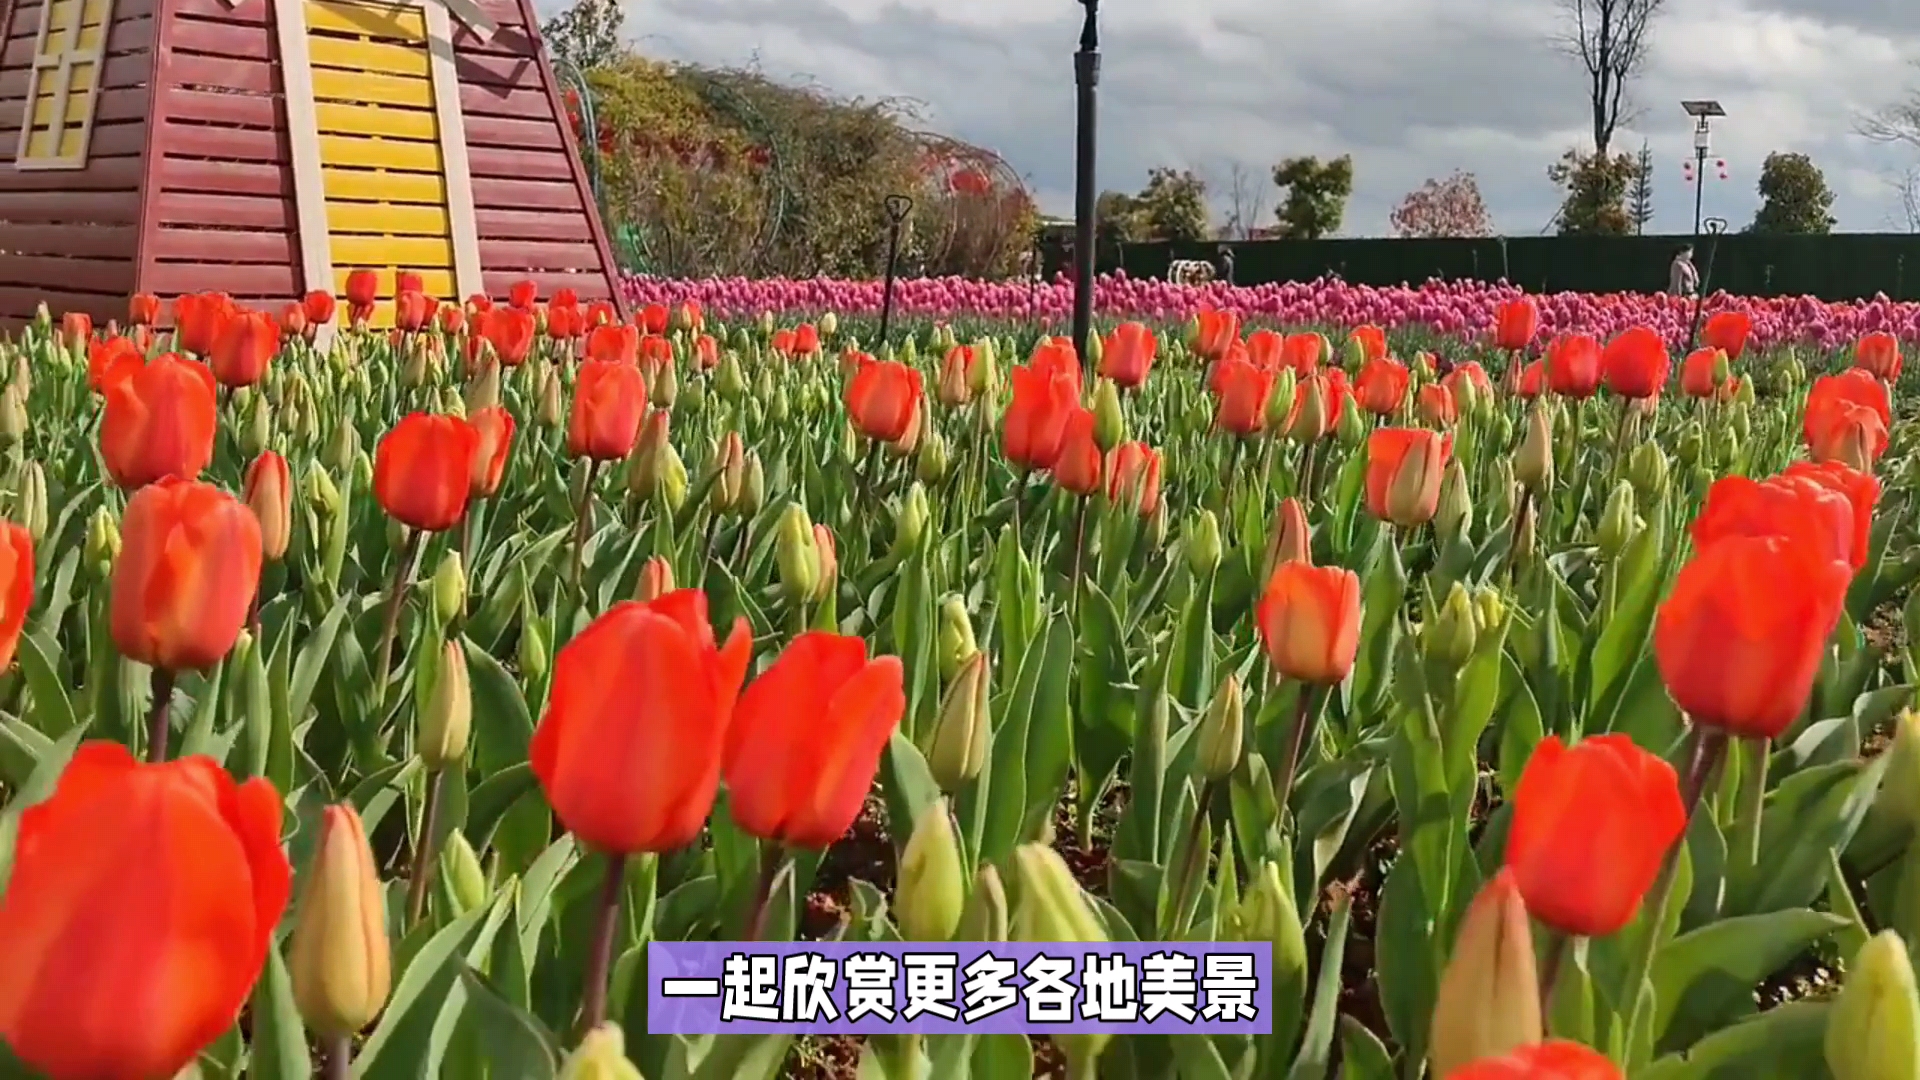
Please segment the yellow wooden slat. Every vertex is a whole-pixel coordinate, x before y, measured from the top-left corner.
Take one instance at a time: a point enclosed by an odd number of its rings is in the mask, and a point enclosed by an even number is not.
[[[424,16],[418,6],[408,6],[346,2],[339,0],[309,0],[305,7],[307,25],[314,31],[339,34],[356,35],[402,41],[423,42],[427,39]]]
[[[311,84],[316,101],[332,100],[353,103],[368,103],[428,109],[433,107],[432,85],[429,80],[368,73],[350,72],[327,68],[314,68],[311,75]]]
[[[450,237],[449,213],[443,206],[358,202],[328,202],[327,207],[328,230],[333,234],[382,234],[442,238]]]
[[[32,131],[24,158],[28,160],[68,159],[77,158],[82,150],[83,129],[76,124],[71,124],[64,128],[57,149],[53,145],[51,128],[37,128]]]
[[[446,187],[442,176],[416,173],[388,173],[342,168],[324,168],[323,173],[324,189],[328,200],[345,200],[377,203],[381,202],[445,206]]]
[[[316,104],[317,128],[323,134],[360,135],[378,135],[390,138],[423,141],[438,141],[437,115],[433,110],[384,107],[328,102]]]
[[[442,165],[440,149],[436,143],[378,139],[358,136],[321,135],[319,140],[321,162],[326,166],[350,166],[407,172],[440,174]]]
[[[22,157],[28,160],[43,160],[55,156],[51,128],[40,128],[32,131],[29,135],[27,145]]]
[[[82,26],[90,26],[103,25],[108,22],[112,4],[112,0],[84,0]]]
[[[373,269],[379,280],[377,296],[384,299],[391,299],[395,291],[396,270],[392,265],[358,267],[342,263],[336,254],[335,277],[335,292],[344,298],[348,276],[355,269]],[[428,268],[405,267],[420,276],[426,295],[445,300],[455,299],[453,276],[450,271]]]
[[[314,35],[310,40],[310,58],[316,69],[333,68],[359,73],[382,74],[427,79],[429,72],[429,55],[424,47]]]
[[[331,236],[332,258],[338,266],[369,266],[390,265],[452,268],[452,247],[448,239],[399,236],[365,236],[335,233]]]
[[[74,51],[81,52],[97,53],[102,50],[106,31],[106,27],[102,25],[84,26],[80,32]]]

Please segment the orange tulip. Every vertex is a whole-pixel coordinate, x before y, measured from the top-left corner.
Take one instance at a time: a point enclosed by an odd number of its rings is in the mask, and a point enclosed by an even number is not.
[[[788,329],[782,329],[775,332],[771,337],[769,343],[770,348],[777,354],[790,359],[794,357],[796,337],[793,331]]]
[[[31,535],[23,526],[10,522],[0,522],[0,671],[6,671],[11,665],[34,597],[35,587],[35,557]]]
[[[1106,465],[1109,501],[1116,506],[1125,505],[1132,507],[1143,517],[1151,517],[1160,505],[1161,458],[1157,451],[1143,442],[1131,441],[1119,444],[1109,453]]]
[[[1619,733],[1586,738],[1569,749],[1556,734],[1537,743],[1513,794],[1513,812],[1505,857],[1531,915],[1564,934],[1597,937],[1612,935],[1631,921],[1658,874],[1670,847],[1683,833],[1687,819],[1674,767]]]
[[[1858,569],[1852,560],[1856,545],[1856,511],[1848,494],[1805,475],[1773,477],[1763,482],[1736,475],[1715,480],[1691,529],[1695,547],[1700,551],[1729,536],[1780,536],[1807,541],[1827,557]]]
[[[112,572],[110,594],[110,631],[120,654],[129,659],[167,670],[203,669],[214,665],[232,649],[255,595],[264,557],[261,524],[245,504],[213,485],[169,477],[140,489],[129,500],[122,521],[122,549]]]
[[[1365,490],[1367,509],[1377,518],[1406,528],[1428,523],[1437,510],[1440,488],[1452,446],[1452,435],[1414,428],[1382,428],[1372,432],[1368,439]]]
[[[1244,343],[1248,362],[1263,370],[1277,371],[1285,365],[1284,360],[1285,336],[1273,330],[1263,328],[1249,333]]]
[[[1727,536],[1698,551],[1680,571],[1655,620],[1654,647],[1658,668],[1670,695],[1691,720],[1741,736],[1773,738],[1801,717],[1842,609],[1851,576],[1850,568],[1803,539],[1777,536]]]
[[[368,269],[357,269],[350,272],[346,280],[344,292],[350,308],[354,310],[356,319],[362,317],[362,313],[369,311],[378,300],[380,283],[376,272]]]
[[[1898,378],[1902,365],[1902,358],[1898,339],[1893,334],[1882,331],[1866,334],[1854,345],[1853,366],[1865,370],[1885,382],[1890,383]]]
[[[1406,366],[1390,358],[1383,357],[1367,361],[1361,368],[1354,382],[1354,397],[1360,406],[1376,416],[1387,417],[1396,414],[1404,404],[1411,381],[1411,374]]]
[[[538,297],[538,283],[529,279],[524,279],[509,286],[509,303],[511,307],[529,313]]]
[[[145,364],[128,361],[116,362],[103,373],[105,404],[99,433],[101,453],[108,473],[121,488],[134,489],[169,475],[192,480],[211,463],[217,414],[213,374],[204,365],[168,352]]]
[[[1544,360],[1547,386],[1556,394],[1577,399],[1591,397],[1600,386],[1602,350],[1597,341],[1588,335],[1574,334],[1557,338],[1549,346]]]
[[[115,336],[89,342],[88,383],[93,390],[103,391],[108,378],[107,372],[117,364],[130,363],[129,371],[136,371],[145,365],[144,354],[135,342],[125,337]]]
[[[1635,326],[1614,337],[1602,352],[1600,362],[1605,384],[1612,393],[1630,399],[1642,399],[1656,397],[1666,385],[1672,367],[1665,342],[1656,331],[1644,326]]]
[[[573,404],[567,436],[568,454],[598,461],[620,460],[633,451],[647,407],[647,391],[644,378],[638,368],[632,364],[589,361],[580,365],[574,389]]]
[[[1012,399],[1002,420],[1003,451],[1009,462],[1018,468],[1029,470],[1050,470],[1060,457],[1069,420],[1080,408],[1075,380],[1031,366],[1015,366],[1010,373]]]
[[[1689,397],[1700,399],[1716,398],[1720,393],[1716,372],[1722,354],[1715,348],[1700,348],[1691,353],[1682,361],[1680,383],[1682,393]]]
[[[138,764],[123,745],[95,740],[77,748],[48,800],[22,813],[9,886],[0,901],[0,948],[9,960],[0,967],[0,1033],[20,1060],[52,1080],[139,1080],[173,1076],[234,1024],[262,969],[291,889],[291,868],[280,844],[281,798],[265,778],[238,784],[212,759],[198,755],[163,764]]]
[[[1362,325],[1352,330],[1350,338],[1359,343],[1362,349],[1363,363],[1387,358],[1388,345],[1384,331],[1379,327],[1371,325]]]
[[[637,363],[640,349],[641,335],[638,328],[630,324],[596,326],[586,334],[585,355],[589,360],[622,363]]]
[[[814,630],[799,635],[743,693],[726,739],[725,770],[731,815],[743,832],[797,848],[823,849],[842,837],[852,825],[872,786],[880,754],[900,722],[905,708],[902,665],[896,656],[868,658],[862,638]]]
[[[476,410],[467,418],[477,434],[476,447],[471,467],[470,496],[474,498],[491,498],[499,489],[509,457],[516,425],[512,413],[502,406],[491,406]]]
[[[1243,438],[1258,434],[1264,426],[1266,410],[1276,377],[1274,372],[1262,370],[1243,360],[1229,358],[1219,362],[1214,369],[1219,388],[1214,423],[1215,429]]]
[[[1150,328],[1139,322],[1130,321],[1119,324],[1107,337],[1100,366],[1100,374],[1110,379],[1120,388],[1137,389],[1145,382],[1155,358],[1157,339]]]
[[[670,313],[666,304],[657,302],[644,305],[638,317],[639,326],[648,334],[660,335],[666,333],[670,319]]]
[[[479,435],[471,423],[458,417],[415,412],[405,417],[381,439],[376,448],[372,483],[376,499],[388,514],[408,527],[429,532],[444,531],[460,521],[466,511]]]
[[[1081,368],[1077,351],[1069,341],[1062,337],[1055,337],[1038,342],[1027,365],[1051,378],[1061,378],[1067,380],[1074,398],[1080,398],[1083,390]]]
[[[1303,377],[1315,370],[1325,357],[1328,346],[1326,340],[1318,333],[1304,332],[1287,336],[1282,347],[1282,365],[1294,371]]]
[[[1515,352],[1529,348],[1539,329],[1540,317],[1538,306],[1531,297],[1522,296],[1501,304],[1497,310],[1494,339],[1497,348],[1510,352]]]
[[[1855,570],[1862,569],[1870,555],[1873,518],[1882,489],[1878,478],[1838,461],[1815,462],[1797,461],[1788,466],[1782,475],[1782,479],[1812,482],[1844,496],[1853,508],[1853,535],[1848,558]]]
[[[1810,390],[1805,407],[1803,429],[1810,453],[1815,460],[1839,460],[1865,472],[1870,470],[1887,448],[1891,423],[1890,396],[1886,386],[1865,369],[1853,368],[1841,374],[1818,377]]]
[[[1452,391],[1443,383],[1429,383],[1421,387],[1417,396],[1417,407],[1422,422],[1436,428],[1452,427],[1458,420],[1458,409]]]
[[[237,310],[228,294],[215,292],[180,296],[174,301],[175,335],[177,347],[205,358],[212,351],[227,323]]]
[[[397,293],[395,304],[395,326],[403,332],[418,332],[431,327],[437,301],[421,292],[409,289]]]
[[[331,292],[324,290],[314,290],[307,293],[301,303],[308,325],[319,326],[332,322],[336,312],[336,299]]]
[[[822,352],[817,329],[813,324],[804,323],[795,328],[795,350],[801,355],[811,356]]]
[[[305,308],[301,303],[289,302],[280,309],[279,326],[281,336],[286,339],[304,338],[310,329]]]
[[[1060,487],[1082,497],[1090,496],[1102,489],[1104,457],[1094,438],[1094,415],[1089,409],[1081,408],[1070,416],[1064,434],[1061,453],[1052,470],[1054,481]]]
[[[1216,361],[1224,358],[1230,346],[1238,341],[1240,328],[1238,316],[1231,312],[1204,308],[1195,315],[1198,329],[1194,350],[1197,355],[1209,361]]]
[[[712,808],[735,704],[752,652],[751,634],[745,618],[737,619],[723,649],[717,647],[704,592],[683,588],[648,602],[619,603],[575,636],[555,656],[548,705],[527,749],[531,768],[561,824],[589,847],[608,854],[674,851],[698,839]]]
[[[264,312],[240,311],[233,314],[226,322],[215,342],[208,359],[208,365],[219,384],[232,388],[253,385],[264,376],[270,361],[279,349],[280,331],[273,318]]]
[[[531,352],[536,332],[536,323],[532,313],[520,307],[492,308],[486,312],[484,318],[477,326],[482,336],[491,346],[502,365],[509,368],[517,367],[527,359]]]
[[[936,391],[938,397],[942,404],[951,408],[963,407],[972,401],[973,393],[970,376],[976,361],[976,352],[971,346],[957,345],[948,350],[942,360]]]
[[[1724,351],[1731,362],[1740,359],[1752,330],[1752,318],[1746,311],[1726,310],[1714,314],[1706,319],[1702,328],[1701,341],[1704,346]]]
[[[922,381],[919,371],[898,362],[877,361],[862,365],[849,383],[845,394],[848,413],[856,428],[865,436],[879,442],[896,442],[913,427],[922,390]]]
[[[1616,1065],[1604,1055],[1579,1043],[1563,1040],[1549,1040],[1519,1050],[1505,1056],[1476,1061],[1455,1070],[1443,1080],[1623,1080],[1624,1075]]]
[[[1457,364],[1441,379],[1441,383],[1449,388],[1457,400],[1460,395],[1460,384],[1470,382],[1483,398],[1493,394],[1493,383],[1485,370],[1478,362],[1466,361]]]
[[[1359,582],[1354,572],[1338,567],[1315,567],[1304,561],[1285,561],[1276,566],[1256,606],[1256,624],[1270,664],[1279,675],[1318,685],[1334,685],[1344,680],[1351,669],[1356,655],[1361,618]]]
[[[1535,399],[1545,388],[1546,382],[1545,360],[1536,360],[1525,365],[1520,371],[1517,388],[1518,395],[1525,400]]]
[[[140,293],[132,296],[129,301],[129,323],[134,326],[149,327],[159,320],[160,308],[160,299],[151,293]]]
[[[243,498],[260,525],[263,557],[268,561],[278,561],[285,555],[290,539],[292,486],[289,468],[283,456],[272,450],[265,450],[249,464],[244,477]]]
[[[560,304],[557,300],[546,308],[545,330],[549,339],[556,341],[571,341],[585,333],[585,314],[574,304]]]

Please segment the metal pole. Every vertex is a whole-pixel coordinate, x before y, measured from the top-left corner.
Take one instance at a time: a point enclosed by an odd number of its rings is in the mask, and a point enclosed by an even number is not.
[[[1697,242],[1701,231],[1703,190],[1704,186],[1704,163],[1706,159],[1707,147],[1696,147],[1696,199],[1694,211],[1693,238]]]
[[[903,225],[913,206],[912,199],[904,195],[891,195],[885,199],[884,208],[889,224],[889,242],[883,290],[883,304],[879,332],[879,351],[884,353],[887,346],[890,329],[900,236]]]
[[[1095,256],[1096,214],[1095,168],[1096,160],[1096,90],[1099,72],[1097,24],[1097,0],[1080,0],[1085,10],[1082,32],[1074,66],[1077,94],[1075,184],[1075,279],[1073,341],[1085,366],[1089,362]]]
[[[1696,348],[1702,321],[1704,297],[1711,279],[1718,239],[1727,227],[1727,221],[1717,217],[1706,220],[1711,240],[1707,250],[1705,263],[1696,294],[1686,353],[1690,354]]]

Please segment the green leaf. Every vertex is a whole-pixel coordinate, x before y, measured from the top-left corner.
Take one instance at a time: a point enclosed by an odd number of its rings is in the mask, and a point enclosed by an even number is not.
[[[1680,1050],[1754,1009],[1753,987],[1802,953],[1810,945],[1847,924],[1841,917],[1808,909],[1786,909],[1763,914],[1722,919],[1675,938],[1659,949],[1650,973],[1658,1005],[1652,1032],[1660,1051]]]
[[[470,1016],[489,1064],[490,1075],[506,1080],[552,1080],[558,1070],[560,1055],[555,1038],[536,1017],[505,1000],[472,966],[461,965],[458,973],[472,1010]]]
[[[1017,1033],[994,1033],[977,1036],[972,1058],[972,1075],[983,1080],[1028,1077],[1033,1076],[1033,1057],[1031,1043],[1026,1035]]]
[[[440,1075],[441,1064],[467,996],[459,977],[462,965],[479,963],[491,947],[493,939],[511,912],[513,889],[501,889],[490,904],[476,908],[433,934],[408,961],[385,1012],[353,1063],[352,1080],[412,1080]]]
[[[1801,1001],[1789,1003],[1705,1036],[1683,1054],[1666,1055],[1636,1072],[1632,1080],[1827,1080],[1831,1075],[1824,1060],[1824,1046],[1830,1003]]]
[[[268,949],[266,966],[252,996],[252,1024],[247,1073],[249,1080],[306,1080],[313,1075],[313,1064],[309,1052],[305,1030],[294,1001],[290,977],[278,947]]]
[[[296,728],[303,722],[340,630],[357,598],[349,596],[340,599],[305,640],[292,666],[289,689],[289,716],[291,724]]]
[[[1322,1080],[1327,1075],[1343,979],[1343,961],[1351,909],[1349,899],[1343,894],[1333,900],[1329,916],[1325,941],[1319,963],[1319,973],[1311,1012],[1297,1056],[1288,1075],[1288,1080]]]
[[[463,644],[468,658],[474,732],[474,763],[481,773],[491,778],[527,760],[527,749],[535,726],[522,689],[497,658],[468,639]]]
[[[76,725],[76,714],[58,667],[59,647],[41,631],[21,634],[18,642],[17,657],[33,703],[23,716],[34,729],[50,738],[58,738]]]
[[[1342,1051],[1342,1063],[1339,1080],[1394,1080],[1391,1055],[1377,1035],[1350,1016],[1343,1015],[1338,1019]]]
[[[469,794],[464,831],[477,851],[485,850],[501,820],[521,797],[537,789],[538,783],[529,762],[521,761],[489,776]]]

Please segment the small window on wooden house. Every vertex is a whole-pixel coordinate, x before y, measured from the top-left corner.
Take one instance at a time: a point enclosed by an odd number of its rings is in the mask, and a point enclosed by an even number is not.
[[[28,80],[26,104],[28,114],[22,124],[15,165],[21,169],[83,169],[86,165],[108,33],[111,24],[113,0],[42,0],[33,64]]]

